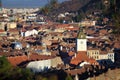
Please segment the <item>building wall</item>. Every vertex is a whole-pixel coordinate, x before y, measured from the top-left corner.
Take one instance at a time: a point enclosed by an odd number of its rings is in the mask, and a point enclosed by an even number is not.
[[[21,36],[26,37],[32,35],[37,35],[38,33],[38,31],[34,29],[33,30],[24,32],[21,32]]]
[[[82,20],[81,25],[86,26],[95,26],[96,22],[97,21],[83,21]]]
[[[51,60],[51,66],[53,67],[57,67],[58,64],[63,64],[63,63],[60,57],[55,57],[55,58]]]
[[[62,64],[63,63],[60,57],[55,57],[55,58],[47,60],[36,61],[30,62],[27,66],[27,68],[31,69],[32,71],[36,73],[36,72],[40,72],[45,71],[51,68],[52,67],[57,67],[58,64]]]
[[[17,27],[17,23],[11,22],[13,23],[9,23],[7,24],[8,28],[12,29]]]
[[[113,63],[114,61],[114,54],[115,53],[111,52],[105,54],[101,54],[99,50],[87,50],[87,54],[89,58],[94,58],[92,59],[99,60],[108,59],[112,61]]]
[[[99,60],[106,59],[108,59],[108,54],[107,53],[105,54],[100,54],[99,56]]]
[[[113,63],[114,61],[114,54],[115,53],[112,52],[108,53],[108,59],[110,59]]]
[[[77,51],[87,51],[87,40],[85,39],[77,39]]]
[[[27,68],[31,69],[33,72],[41,72],[49,69],[51,66],[50,60],[43,60],[41,61],[36,61],[30,62],[27,66]]]
[[[96,59],[94,60],[99,60],[100,58],[99,59],[100,55],[100,51],[98,50],[88,50],[87,53],[88,57],[91,58]]]
[[[4,30],[4,27],[6,23],[5,22],[1,22],[0,25],[0,29]]]

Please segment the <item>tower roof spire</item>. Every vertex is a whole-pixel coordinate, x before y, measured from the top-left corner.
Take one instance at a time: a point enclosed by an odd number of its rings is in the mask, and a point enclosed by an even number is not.
[[[83,30],[84,30],[82,25],[79,23],[78,26],[79,26],[79,30],[77,38],[80,39],[86,39],[86,36]]]

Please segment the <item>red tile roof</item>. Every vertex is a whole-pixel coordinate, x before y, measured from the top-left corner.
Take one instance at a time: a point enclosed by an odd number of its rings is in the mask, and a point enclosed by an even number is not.
[[[28,60],[28,57],[24,55],[23,56],[19,56],[11,57],[7,57],[8,61],[14,66],[18,66],[17,65]]]
[[[34,54],[29,54],[29,56],[24,55],[20,56],[7,57],[8,61],[14,66],[17,66],[23,62],[30,61],[44,60],[55,58],[52,56],[40,55],[33,53]]]
[[[0,29],[0,33],[5,32],[4,30]]]
[[[95,59],[91,58],[88,60],[89,63],[95,65],[99,65],[97,61]]]
[[[58,28],[62,28],[69,27],[71,25],[67,24],[59,24],[55,27]]]
[[[95,32],[95,30],[89,30],[89,28],[86,32],[89,34],[94,34]]]
[[[15,28],[16,29],[9,29],[10,34],[11,32],[14,33],[12,32],[17,32],[19,31]]]
[[[114,47],[115,48],[120,48],[120,42],[118,41],[119,42],[115,42]]]
[[[53,57],[52,56],[40,55],[39,55],[35,53],[29,55],[29,60],[33,60],[34,61],[39,60],[43,60],[52,59]]]
[[[108,34],[107,30],[103,29],[104,30],[100,30],[100,33],[104,34]]]
[[[88,58],[86,54],[86,52],[82,51],[83,52],[78,52],[76,56],[76,57],[73,58],[70,63],[76,65],[77,65],[83,61],[88,60]]]
[[[109,53],[106,51],[100,51],[100,55],[101,54],[105,55]]]
[[[92,59],[88,57],[85,51],[80,51],[82,52],[78,52],[76,56],[76,57],[73,58],[70,63],[76,65],[77,65],[82,62],[85,61],[90,63],[91,64],[97,64],[96,60]]]
[[[66,30],[71,30],[72,31],[79,30],[79,27],[72,27],[74,28],[67,27]]]
[[[75,53],[72,51],[71,51],[67,54],[70,56],[74,55]]]

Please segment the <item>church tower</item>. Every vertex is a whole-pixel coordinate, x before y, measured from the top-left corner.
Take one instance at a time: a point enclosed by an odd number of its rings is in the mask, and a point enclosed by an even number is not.
[[[80,27],[77,38],[77,52],[82,51],[87,51],[87,42],[86,35],[83,30],[83,28],[80,24]]]

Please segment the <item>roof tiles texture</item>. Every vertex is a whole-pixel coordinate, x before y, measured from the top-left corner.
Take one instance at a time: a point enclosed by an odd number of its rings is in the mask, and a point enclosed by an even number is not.
[[[17,66],[23,62],[30,61],[34,61],[43,60],[52,59],[53,57],[52,56],[40,55],[36,54],[32,53],[34,54],[30,54],[27,56],[25,55],[19,56],[7,57],[8,61],[14,66]]]
[[[76,56],[76,57],[73,58],[70,63],[74,65],[77,65],[82,62],[85,61],[89,62],[91,64],[97,64],[96,60],[92,59],[90,59],[87,55],[85,51],[80,51],[82,52],[78,52]]]
[[[22,56],[10,57],[7,58],[10,63],[14,66],[16,66],[23,62],[28,60],[27,56],[23,55],[25,56]]]

